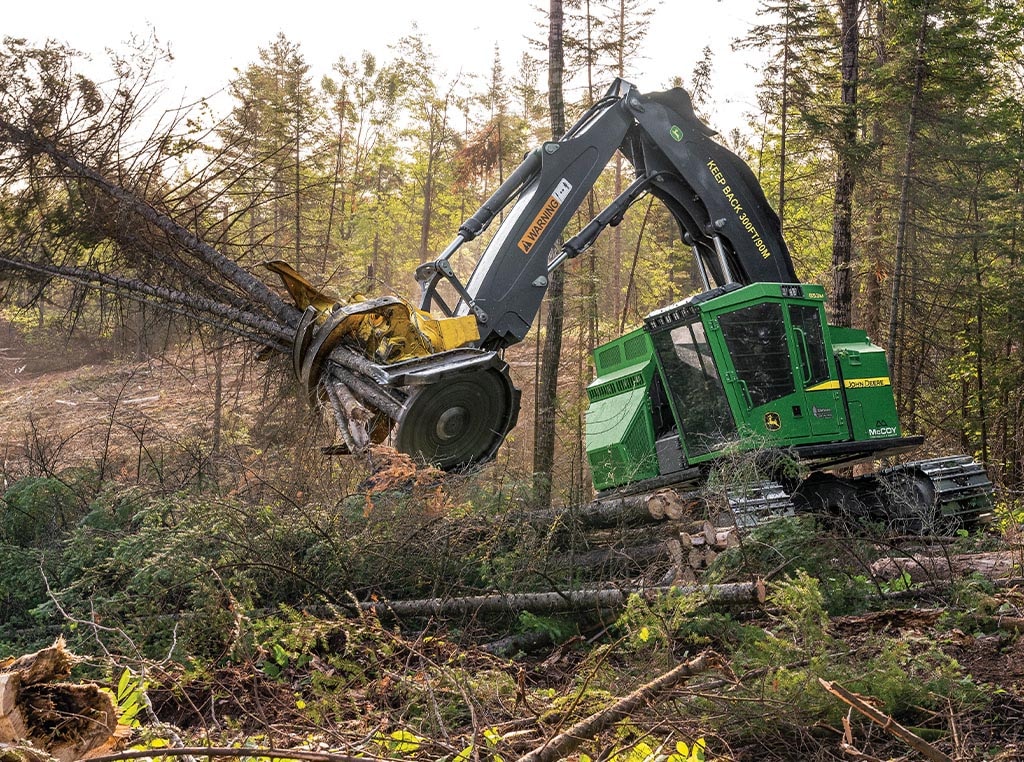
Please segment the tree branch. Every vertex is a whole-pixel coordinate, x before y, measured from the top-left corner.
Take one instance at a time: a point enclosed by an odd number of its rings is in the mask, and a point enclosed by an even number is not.
[[[88,180],[113,199],[131,209],[145,220],[163,231],[187,250],[212,267],[226,279],[264,305],[283,323],[293,327],[297,324],[300,314],[298,310],[281,299],[260,279],[252,275],[191,232],[138,196],[110,181],[97,171],[85,165],[50,141],[28,129],[23,129],[0,117],[0,127],[14,142],[19,143],[31,150],[43,153],[76,176]]]
[[[617,701],[611,706],[593,714],[547,741],[540,747],[519,758],[516,762],[556,762],[571,753],[583,743],[622,719],[627,717],[659,695],[673,688],[685,679],[719,666],[719,656],[706,652],[691,660],[679,665]]]

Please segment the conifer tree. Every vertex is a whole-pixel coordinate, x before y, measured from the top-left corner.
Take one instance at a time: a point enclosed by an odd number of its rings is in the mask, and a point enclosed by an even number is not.
[[[259,61],[248,66],[228,85],[235,102],[229,116],[218,131],[224,149],[220,162],[236,214],[248,216],[248,246],[268,250],[259,255],[265,258],[290,257],[300,271],[309,263],[306,259],[304,188],[306,184],[304,161],[312,150],[322,112],[309,76],[309,66],[297,45],[281,34],[268,46],[259,50]]]

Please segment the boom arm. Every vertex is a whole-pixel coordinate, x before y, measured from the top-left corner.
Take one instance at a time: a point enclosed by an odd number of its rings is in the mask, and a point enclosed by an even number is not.
[[[679,224],[683,239],[692,249],[706,288],[731,282],[797,282],[796,274],[777,219],[753,173],[736,155],[710,138],[714,133],[695,116],[689,96],[682,88],[642,96],[628,83],[617,78],[608,91],[558,142],[549,142],[534,150],[472,217],[462,224],[454,241],[436,260],[421,265],[415,274],[421,286],[421,309],[439,309],[444,315],[475,315],[479,326],[481,349],[502,349],[523,339],[537,315],[553,269],[587,249],[606,226],[618,224],[629,207],[648,192],[662,201]],[[556,241],[616,150],[620,150],[635,168],[636,181],[551,257]],[[450,259],[464,243],[474,239],[511,203],[512,207],[492,237],[465,286],[453,270]],[[447,282],[459,297],[451,308],[437,291],[441,282]]]
[[[710,138],[714,133],[695,116],[688,94],[680,88],[642,96],[629,82],[616,80],[607,92],[560,140],[545,143],[534,151],[460,228],[453,242],[435,259],[417,267],[416,277],[421,287],[421,311],[475,319],[479,337],[466,342],[462,319],[445,323],[459,341],[434,343],[427,315],[414,315],[397,299],[377,299],[326,311],[311,304],[295,336],[294,360],[298,375],[314,398],[325,384],[341,431],[349,431],[349,449],[389,434],[397,448],[450,470],[491,459],[518,418],[520,396],[500,352],[524,338],[538,314],[552,271],[590,247],[605,228],[619,223],[631,205],[648,193],[660,199],[678,223],[683,240],[691,247],[706,290],[731,283],[797,281],[777,217],[749,168],[731,152]],[[616,151],[621,151],[636,171],[630,186],[558,249],[556,242]],[[455,272],[451,260],[460,247],[483,232],[500,214],[503,218],[466,281]],[[363,415],[355,436],[348,397],[356,397],[381,415]],[[344,351],[343,340],[361,344],[365,359]],[[456,293],[452,305],[440,293],[441,286]],[[405,358],[389,361],[393,349]],[[377,384],[359,382],[362,377],[372,378]]]

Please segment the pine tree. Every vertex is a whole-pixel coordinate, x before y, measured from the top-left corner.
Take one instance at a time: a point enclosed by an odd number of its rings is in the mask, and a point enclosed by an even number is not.
[[[309,76],[309,68],[298,46],[280,34],[269,46],[259,50],[259,62],[251,64],[230,83],[229,91],[235,101],[231,114],[217,132],[224,146],[220,162],[223,168],[222,178],[229,184],[227,191],[235,206],[234,214],[248,216],[248,247],[261,249],[270,246],[269,258],[284,257],[289,251],[297,270],[306,266],[304,231],[305,160],[315,149],[314,142],[322,112]]]
[[[548,307],[542,359],[539,367],[535,425],[533,479],[534,500],[536,505],[546,507],[551,505],[556,433],[557,389],[564,317],[564,268],[557,268],[551,273],[547,294]],[[563,11],[562,0],[550,0],[549,19],[548,97],[552,140],[556,140],[564,134],[566,127],[563,87],[564,68],[563,45]]]

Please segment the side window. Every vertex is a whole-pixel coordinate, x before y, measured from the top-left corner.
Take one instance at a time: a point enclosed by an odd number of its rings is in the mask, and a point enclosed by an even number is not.
[[[784,319],[781,305],[774,303],[760,303],[719,316],[718,321],[738,378],[743,382],[751,405],[758,407],[795,392],[795,387]]]
[[[660,362],[688,457],[703,455],[734,439],[736,428],[724,389],[720,379],[700,319],[653,333],[651,337]]]
[[[830,376],[826,349],[823,334],[820,311],[817,307],[800,305],[789,305],[790,321],[795,333],[797,341],[801,343],[799,350],[801,366],[806,387],[828,380]]]

